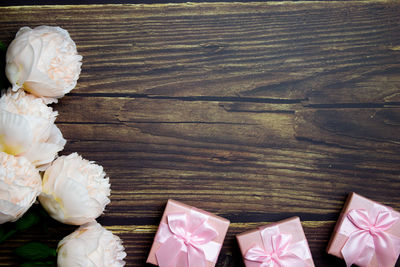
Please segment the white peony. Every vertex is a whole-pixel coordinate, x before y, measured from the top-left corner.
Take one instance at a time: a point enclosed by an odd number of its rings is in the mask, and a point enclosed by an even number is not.
[[[84,159],[76,153],[66,156],[62,156],[56,159],[46,171],[43,178],[43,182],[42,193],[39,197],[40,202],[50,215],[53,218],[63,223],[77,225],[81,225],[85,223],[93,221],[104,212],[105,207],[110,201],[108,197],[110,194],[110,189],[109,178],[105,178],[105,174],[102,167],[89,161]]]
[[[16,157],[0,151],[0,224],[11,221],[15,221],[21,217],[31,206],[35,202],[36,198],[41,192],[41,178],[38,170],[24,157]]]
[[[66,142],[57,126],[54,123],[58,113],[54,111],[44,103],[42,99],[36,97],[30,94],[26,94],[22,89],[16,92],[9,91],[0,98],[0,150],[12,155],[25,157],[41,170],[44,170],[54,159],[59,151],[63,149]]]
[[[84,267],[118,267],[126,265],[123,260],[126,256],[120,238],[104,228],[96,222],[91,222],[82,226],[59,242],[58,247],[58,254],[57,263],[58,267],[75,267],[79,266]]]
[[[60,98],[73,89],[76,85],[81,69],[81,64],[82,56],[77,54],[76,45],[70,37],[67,31],[59,27],[40,26],[33,29],[26,27],[22,27],[17,33],[15,38],[11,43],[8,48],[6,56],[6,74],[13,87],[14,91],[21,88],[39,97],[51,98],[48,102],[57,101],[55,98]]]

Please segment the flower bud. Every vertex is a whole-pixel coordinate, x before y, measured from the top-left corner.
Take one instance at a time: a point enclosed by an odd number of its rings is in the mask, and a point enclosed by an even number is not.
[[[24,157],[16,157],[0,151],[0,224],[11,221],[17,221],[31,206],[35,202],[36,198],[41,192],[41,178],[38,170]]]
[[[66,142],[60,131],[54,123],[58,113],[44,103],[42,99],[36,97],[21,90],[14,93],[10,90],[0,98],[0,150],[9,154],[17,156],[23,156],[29,160],[34,165],[43,171],[54,159],[59,151],[63,149]]]
[[[26,27],[22,27],[17,33],[15,38],[11,43],[8,48],[6,56],[6,74],[15,91],[21,88],[39,97],[49,98],[47,102],[57,102],[56,98],[60,98],[73,89],[76,85],[81,69],[81,64],[82,56],[77,54],[76,45],[70,37],[67,31],[59,27],[40,26],[33,29]]]
[[[110,194],[110,189],[109,178],[105,178],[105,174],[102,167],[89,161],[84,159],[76,153],[66,156],[62,156],[56,159],[44,174],[43,181],[42,193],[39,197],[40,202],[47,211],[51,217],[63,223],[75,225],[81,225],[93,221],[102,214],[106,206],[110,201],[108,197]]]
[[[126,264],[123,260],[126,256],[120,238],[104,228],[96,222],[91,222],[82,226],[59,242],[58,247],[58,254],[57,263],[58,267],[88,266],[105,267],[121,267]]]

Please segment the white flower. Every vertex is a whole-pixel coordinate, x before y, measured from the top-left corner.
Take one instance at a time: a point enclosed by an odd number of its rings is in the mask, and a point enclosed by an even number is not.
[[[15,38],[11,43],[8,48],[6,56],[6,74],[13,87],[14,92],[19,88],[23,88],[27,91],[40,97],[51,98],[49,102],[58,100],[52,98],[60,98],[73,89],[76,85],[81,69],[81,62],[82,56],[77,54],[76,45],[70,37],[67,31],[59,27],[40,26],[33,29],[26,27],[21,28],[17,33]]]
[[[75,267],[79,266],[84,267],[118,267],[126,265],[123,260],[126,256],[120,238],[104,228],[96,222],[92,222],[82,226],[59,242],[58,247],[58,256],[57,263],[58,267]]]
[[[105,178],[105,174],[102,167],[84,159],[76,153],[66,156],[62,156],[56,159],[46,171],[43,178],[43,182],[42,193],[39,197],[40,202],[50,215],[50,216],[59,221],[67,224],[80,225],[93,221],[102,214],[106,206],[110,201],[108,197],[110,194],[110,189],[109,178]]]
[[[44,170],[54,159],[58,152],[62,150],[66,142],[57,126],[54,123],[58,113],[54,111],[44,103],[42,99],[36,97],[21,90],[14,93],[10,90],[0,98],[0,150],[12,155],[25,157],[41,170]]]
[[[21,217],[32,205],[41,191],[41,178],[38,170],[24,157],[16,157],[0,151],[0,224],[10,221],[15,221]]]

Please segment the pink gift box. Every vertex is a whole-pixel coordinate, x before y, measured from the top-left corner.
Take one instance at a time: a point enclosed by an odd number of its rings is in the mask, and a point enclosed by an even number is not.
[[[178,267],[183,267],[187,266],[188,253],[195,253],[190,258],[194,259],[200,250],[204,255],[205,267],[214,267],[218,259],[219,254],[230,223],[230,221],[226,219],[188,205],[172,200],[168,200],[167,204],[148,257],[146,262],[159,266]],[[209,239],[203,244],[196,243],[194,250],[192,245],[185,245],[185,242],[191,242],[190,237],[197,233],[200,235],[208,235]],[[187,225],[186,230],[182,230],[182,225]],[[201,266],[195,262],[190,266]],[[195,243],[197,239],[193,239]]]
[[[400,213],[387,206],[383,205],[354,193],[350,193],[338,220],[327,248],[327,253],[343,259],[347,257],[348,264],[355,264],[361,267],[394,267],[400,252]],[[374,239],[380,240],[383,232],[385,239],[389,241],[393,246],[384,246],[383,250],[375,246]],[[384,252],[379,257],[384,259],[384,263],[379,264],[376,249]],[[385,255],[389,250],[392,251],[391,255]],[[373,225],[372,230],[368,230],[370,226],[368,225]]]
[[[254,259],[266,259],[273,254],[277,255],[280,265],[276,264],[270,266],[302,266],[313,267],[314,265],[310,250],[300,221],[299,217],[293,217],[288,219],[284,220],[243,233],[236,236],[246,267],[257,267],[261,266],[262,262]]]

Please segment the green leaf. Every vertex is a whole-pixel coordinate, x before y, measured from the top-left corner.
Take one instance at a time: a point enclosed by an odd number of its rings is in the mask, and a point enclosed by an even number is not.
[[[51,261],[46,261],[48,262],[26,262],[20,265],[22,267],[51,267],[56,266],[56,263]]]
[[[0,41],[0,91],[9,87],[10,85],[7,78],[6,79],[5,70],[5,63],[7,47],[4,43]]]
[[[30,210],[22,216],[19,220],[15,222],[15,227],[17,231],[20,231],[28,229],[39,222],[40,221],[40,217],[37,212],[33,211],[33,209],[30,209]]]
[[[37,260],[41,260],[46,259],[50,257],[56,257],[56,250],[42,243],[36,242],[30,242],[20,247],[15,250],[15,254],[23,258],[36,261]]]
[[[0,225],[0,241],[1,239],[5,234],[5,232],[4,225]]]
[[[2,52],[6,52],[7,48],[7,47],[4,43],[0,41],[0,51]]]
[[[38,209],[38,213],[42,218],[47,219],[51,218],[47,212],[42,206],[43,205],[39,205]]]
[[[40,223],[42,217],[43,217],[37,207],[31,207],[23,216],[17,221],[13,223],[8,223],[1,225],[0,226],[0,243],[4,242],[7,239],[16,233],[16,232],[26,230],[35,225]],[[45,221],[42,220],[42,226],[46,225]]]
[[[15,229],[13,229],[9,230],[8,232],[6,232],[1,236],[0,237],[0,243],[4,242],[7,239],[13,235],[17,232]]]

